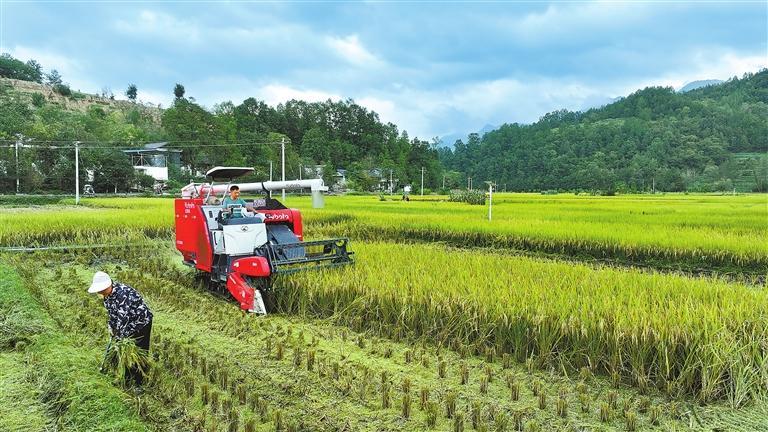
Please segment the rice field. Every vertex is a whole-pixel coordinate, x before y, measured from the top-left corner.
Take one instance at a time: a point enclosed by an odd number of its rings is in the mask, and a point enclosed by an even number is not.
[[[547,196],[528,194],[494,194],[492,222],[487,221],[487,207],[437,201],[433,198],[422,202],[418,196],[406,204],[398,200],[379,202],[378,198],[358,197],[336,203],[329,200],[328,211],[354,216],[354,223],[344,224],[343,231],[352,237],[373,240],[384,239],[398,241],[441,241],[457,246],[476,246],[537,252],[596,260],[613,260],[630,264],[683,269],[715,269],[726,272],[746,272],[762,275],[768,274],[768,199],[763,195],[723,196],[699,196],[681,195],[657,196],[587,197],[568,195]]]
[[[720,273],[741,274],[763,277],[768,273],[768,198],[764,195],[682,195],[591,197],[568,195],[494,194],[493,221],[487,221],[487,207],[448,202],[446,197],[432,196],[422,201],[420,196],[404,203],[397,197],[381,199],[373,196],[326,197],[326,209],[312,209],[308,197],[289,197],[286,204],[301,209],[308,224],[317,226],[317,234],[343,234],[358,240],[442,242],[459,247],[485,247],[553,255],[564,257],[688,271],[713,270]],[[122,236],[130,229],[149,236],[167,236],[173,229],[172,199],[144,198],[83,199],[84,207],[98,210],[98,216],[80,208],[64,205],[54,218],[47,212],[39,213],[25,209],[10,209],[0,212],[0,246],[43,244],[75,238]]]
[[[329,317],[350,325],[357,323],[384,333],[405,330],[452,347],[470,346],[476,354],[491,350],[508,353],[520,362],[530,360],[541,366],[574,372],[584,368],[610,376],[641,388],[655,387],[673,394],[692,396],[703,402],[726,398],[734,407],[768,395],[768,290],[712,279],[695,279],[674,275],[642,273],[624,269],[594,269],[590,267],[486,252],[446,251],[444,247],[383,243],[357,245],[358,264],[352,268],[319,274],[308,273],[278,281],[282,310],[303,315]]]
[[[0,204],[0,246],[68,246],[34,253],[0,252],[0,398],[1,430],[362,431],[733,430],[768,431],[768,292],[763,284],[767,261],[768,208],[765,196],[686,196],[594,197],[495,194],[493,221],[487,222],[487,207],[445,202],[442,196],[404,202],[376,197],[326,197],[326,209],[311,209],[307,197],[289,197],[286,204],[302,209],[307,236],[350,235],[357,263],[341,270],[297,274],[275,280],[278,313],[264,318],[245,315],[224,295],[207,291],[180,261],[172,245],[172,200],[145,198],[88,199],[78,208],[68,201],[25,206]],[[103,305],[85,291],[92,273],[100,268],[141,291],[155,313],[149,385],[141,396],[127,390],[116,375],[97,372],[107,337]]]

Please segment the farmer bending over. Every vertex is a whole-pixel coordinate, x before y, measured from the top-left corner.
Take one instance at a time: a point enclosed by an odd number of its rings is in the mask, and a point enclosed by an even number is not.
[[[142,298],[135,289],[125,284],[112,280],[108,274],[99,271],[94,274],[92,284],[88,290],[89,293],[97,293],[102,296],[108,315],[108,328],[111,335],[116,339],[130,338],[134,339],[137,346],[149,353],[150,343],[150,337],[153,315]],[[134,367],[126,371],[129,382],[141,387],[144,377],[138,368]]]

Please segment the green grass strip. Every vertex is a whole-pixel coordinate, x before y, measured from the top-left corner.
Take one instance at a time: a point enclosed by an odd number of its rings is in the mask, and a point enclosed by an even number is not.
[[[23,343],[15,342],[15,348],[25,350],[25,367],[31,372],[27,376],[27,390],[38,395],[59,430],[88,431],[142,431],[149,430],[129,405],[126,395],[110,384],[107,377],[98,372],[100,356],[96,351],[81,348],[82,343],[60,332],[30,291],[26,289],[20,275],[10,267],[0,264],[0,311],[25,322],[15,326],[29,330]]]
[[[0,352],[0,405],[4,407],[0,411],[0,430],[10,432],[33,432],[50,430],[51,422],[46,412],[46,408],[39,399],[39,390],[27,381],[27,368],[22,354],[14,352]]]

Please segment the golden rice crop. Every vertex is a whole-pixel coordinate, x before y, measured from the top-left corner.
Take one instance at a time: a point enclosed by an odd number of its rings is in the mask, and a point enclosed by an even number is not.
[[[497,194],[494,198],[494,220],[489,223],[485,207],[438,201],[379,201],[378,197],[364,196],[327,197],[325,209],[312,209],[309,198],[289,196],[285,204],[302,210],[308,235],[346,235],[356,240],[439,241],[463,247],[474,246],[523,250],[596,259],[608,259],[653,266],[714,269],[762,275],[768,274],[768,223],[764,195],[715,196],[699,195],[636,195],[613,197],[582,197],[570,195],[543,196],[530,194]],[[93,240],[94,230],[103,233],[97,240],[133,231],[150,236],[169,236],[173,231],[173,200],[169,198],[99,198],[83,200],[82,207],[65,206],[47,212],[47,207],[23,208],[3,208],[0,200],[0,246],[62,243],[74,239]]]
[[[349,197],[330,199],[323,213],[336,212],[354,216],[354,220],[322,230],[327,234],[348,236],[355,239],[402,241],[439,241],[462,247],[490,247],[532,251],[602,260],[609,259],[645,265],[694,269],[708,268],[765,275],[768,270],[768,229],[765,197],[761,195],[729,197],[680,195],[665,197],[636,196],[618,197],[588,197],[560,196],[548,198],[527,194],[500,194],[494,197],[494,221],[487,221],[487,209],[459,203],[429,201],[393,202],[379,202],[367,197]],[[320,210],[306,209],[305,214],[319,214]]]
[[[520,362],[532,357],[536,363],[576,371],[583,367],[610,374],[639,387],[650,385],[680,394],[693,395],[703,401],[727,398],[735,405],[766,396],[768,386],[768,293],[765,289],[717,280],[616,269],[594,269],[589,266],[481,252],[447,251],[442,247],[376,243],[356,245],[357,265],[340,271],[307,273],[277,280],[279,306],[286,312],[318,316],[332,316],[344,323],[363,323],[385,333],[394,326],[453,345],[454,339],[464,344],[476,344],[477,353],[490,346],[515,356]]]

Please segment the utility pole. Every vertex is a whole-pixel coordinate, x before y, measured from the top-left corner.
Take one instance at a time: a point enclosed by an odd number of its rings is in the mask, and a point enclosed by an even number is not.
[[[271,160],[269,162],[269,181],[273,181],[273,164]]]
[[[282,173],[282,181],[285,182],[285,138],[281,138],[281,153]],[[286,194],[285,189],[282,189],[282,201],[285,201]]]
[[[393,171],[394,170],[390,169],[390,181],[389,190],[391,196],[393,193]]]
[[[446,175],[445,172],[443,175],[442,188],[444,191],[445,187],[445,181]]]
[[[299,164],[299,180],[302,180],[302,166],[303,165]]]
[[[75,204],[79,205],[80,194],[79,193],[79,141],[74,141],[75,149],[75,193],[76,197]]]
[[[421,170],[421,196],[423,196],[424,184],[424,167],[422,167]]]
[[[21,143],[22,137],[21,133],[17,135],[17,140],[15,144],[15,150],[16,172],[16,194],[19,194],[20,187],[20,183],[19,160],[19,147]]]
[[[492,201],[493,189],[494,185],[493,182],[486,182],[488,183],[489,191],[489,201],[488,216],[488,220],[491,221],[492,219]]]

